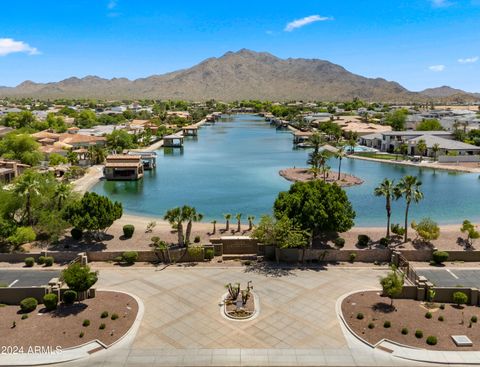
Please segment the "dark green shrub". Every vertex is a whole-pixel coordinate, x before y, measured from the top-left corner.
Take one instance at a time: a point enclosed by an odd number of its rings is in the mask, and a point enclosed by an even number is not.
[[[57,308],[58,301],[58,297],[57,295],[53,293],[48,293],[50,294],[46,294],[43,298],[43,302],[47,310],[53,310]]]
[[[368,326],[369,329],[373,329],[375,327],[374,323],[369,323]]]
[[[104,311],[102,312],[100,317],[103,318],[107,318],[109,315],[108,311]]]
[[[453,294],[453,303],[454,303],[458,306],[465,304],[468,302],[468,297],[464,292],[458,291]]]
[[[77,292],[73,290],[68,290],[64,292],[63,297],[63,302],[66,304],[73,304],[77,298]]]
[[[81,239],[83,235],[83,231],[80,229],[76,228],[72,228],[70,232],[71,236],[74,240],[81,240]]]
[[[33,267],[34,263],[35,263],[35,259],[32,257],[28,257],[26,258],[25,259],[25,266],[28,267]]]
[[[419,339],[423,337],[423,331],[418,329],[415,332],[415,337]]]
[[[430,319],[432,318],[432,313],[431,312],[427,312],[425,315],[425,318]]]
[[[435,251],[434,253],[433,251],[432,257],[435,264],[441,264],[448,260],[449,256],[449,253],[444,251]]]
[[[129,264],[133,264],[137,261],[138,257],[138,252],[134,251],[127,251],[122,254],[122,259],[125,263]]]
[[[200,235],[199,237],[198,235],[194,237],[194,243],[200,243]]]
[[[442,304],[438,307],[442,310],[446,309],[445,308],[445,304]]]
[[[100,330],[104,330],[106,326],[106,324],[105,323],[101,323],[99,327]]]
[[[444,316],[441,315],[438,317],[438,321],[443,322],[444,320]]]
[[[370,237],[368,235],[360,234],[357,239],[357,246],[360,247],[364,247],[368,246],[368,245],[370,241]]]
[[[54,258],[50,256],[46,257],[45,256],[44,265],[48,267],[53,265],[54,261]]]
[[[43,256],[39,256],[37,260],[37,264],[39,265],[43,265],[45,262],[45,258],[47,257]]]
[[[114,313],[111,315],[111,320],[117,320],[119,318],[118,314]]]
[[[203,250],[201,246],[192,246],[187,249],[188,256],[191,258],[196,259],[200,256],[201,256],[202,250]]]
[[[476,317],[475,315],[471,317],[471,322],[473,323],[477,323],[478,320],[477,315]]]
[[[387,237],[383,237],[379,240],[379,244],[384,247],[388,247],[388,246],[390,242],[388,238]]]
[[[346,242],[344,238],[340,237],[339,237],[334,240],[335,247],[339,248],[343,248],[345,244],[345,242]]]
[[[28,319],[28,315],[27,314],[23,314],[21,318],[23,320]]]
[[[407,328],[402,328],[401,330],[401,334],[406,335],[407,335],[409,331],[408,330]]]
[[[390,328],[391,326],[391,322],[389,321],[385,321],[383,325],[385,329],[386,328]]]
[[[432,346],[437,344],[437,337],[433,336],[428,336],[426,340],[426,342],[428,345],[432,345]]]
[[[405,234],[405,229],[399,224],[392,224],[391,227],[391,232],[397,235],[402,236]]]
[[[205,250],[205,259],[208,260],[212,260],[214,257],[214,250],[210,248],[209,248]]]
[[[123,226],[123,234],[125,238],[131,238],[133,236],[135,229],[134,225],[128,224]]]
[[[349,256],[349,261],[352,263],[354,263],[356,259],[357,255],[356,253],[350,253]]]
[[[36,299],[32,297],[30,297],[23,299],[20,303],[20,308],[22,312],[28,313],[34,311],[38,305],[38,303]]]
[[[356,317],[358,320],[362,320],[364,317],[363,313],[357,313]]]
[[[84,320],[83,321],[82,326],[84,327],[88,327],[90,324],[90,320],[86,319]]]
[[[84,336],[84,332],[82,331],[81,333],[80,331],[79,338],[83,338]]]

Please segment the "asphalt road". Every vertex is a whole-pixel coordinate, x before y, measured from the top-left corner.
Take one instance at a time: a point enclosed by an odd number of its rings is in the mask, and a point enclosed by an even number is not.
[[[60,270],[0,270],[0,284],[3,288],[4,286],[25,287],[30,287],[46,285],[51,279],[60,275]]]
[[[437,286],[452,287],[461,286],[463,287],[480,288],[480,270],[472,269],[416,269],[417,273],[426,277],[432,283]]]

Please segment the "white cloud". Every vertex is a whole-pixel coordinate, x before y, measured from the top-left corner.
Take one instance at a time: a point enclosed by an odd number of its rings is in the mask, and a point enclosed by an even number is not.
[[[475,57],[463,58],[458,59],[458,62],[461,64],[465,64],[474,63],[478,61],[480,57],[476,56]]]
[[[430,0],[431,3],[433,7],[437,8],[441,8],[448,7],[452,5],[453,5],[453,3],[447,0]]]
[[[434,72],[440,72],[445,70],[445,65],[431,65],[433,66],[429,66],[429,70],[433,71]]]
[[[107,8],[111,10],[112,9],[114,9],[117,5],[117,0],[110,0],[107,5]]]
[[[0,38],[0,56],[5,56],[12,53],[26,53],[30,55],[35,55],[40,53],[37,48],[32,47],[28,44],[22,41],[16,41],[10,38]]]
[[[329,17],[325,17],[317,15],[313,15],[298,19],[288,23],[285,28],[284,31],[289,32],[293,31],[295,29],[300,28],[309,24],[320,21],[324,21],[333,20],[333,18]]]

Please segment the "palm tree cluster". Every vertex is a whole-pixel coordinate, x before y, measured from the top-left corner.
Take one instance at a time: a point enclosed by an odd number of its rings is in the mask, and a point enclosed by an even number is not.
[[[411,202],[417,203],[423,199],[424,195],[421,189],[422,182],[418,180],[418,177],[408,175],[404,177],[395,185],[394,180],[390,180],[386,178],[381,182],[379,186],[375,188],[374,193],[375,196],[384,196],[386,201],[387,225],[387,229],[386,238],[390,237],[390,222],[392,210],[391,204],[393,200],[397,200],[401,198],[405,198],[406,207],[405,211],[404,234],[404,242],[407,242],[408,236],[408,219]]]
[[[185,245],[188,247],[190,240],[193,222],[200,222],[203,218],[203,214],[197,212],[195,208],[185,205],[182,207],[176,207],[168,210],[164,216],[164,219],[168,221],[177,232],[178,236],[178,243],[181,247]],[[183,230],[184,226],[184,222],[187,222],[185,233],[185,235]]]

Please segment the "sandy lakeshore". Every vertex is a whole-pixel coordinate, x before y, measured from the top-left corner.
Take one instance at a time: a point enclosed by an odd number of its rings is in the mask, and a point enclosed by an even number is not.
[[[302,182],[311,181],[317,179],[322,180],[324,175],[320,174],[315,178],[312,172],[307,168],[288,168],[279,171],[279,175],[283,177],[287,180],[293,182]],[[359,185],[363,183],[363,180],[355,176],[344,173],[340,173],[340,179],[338,179],[338,172],[331,171],[327,172],[325,181],[328,183],[335,183],[342,187],[347,187],[355,185]]]

